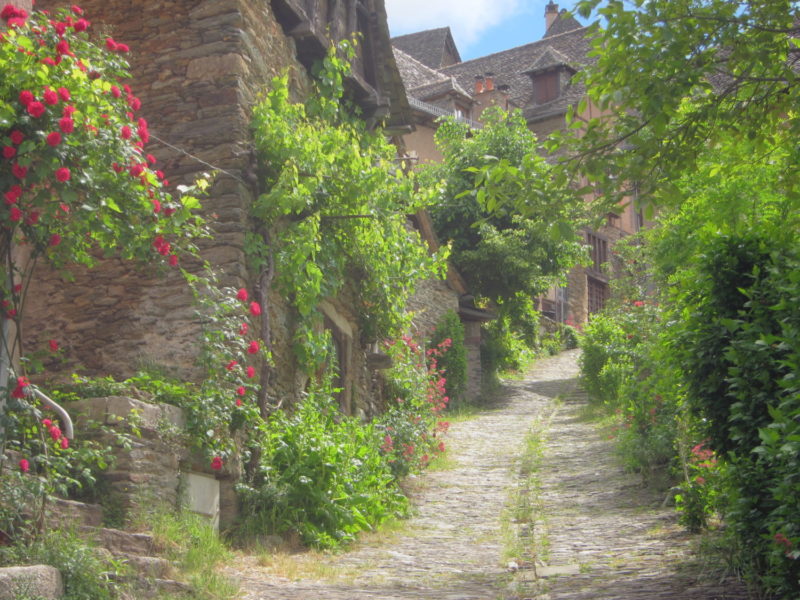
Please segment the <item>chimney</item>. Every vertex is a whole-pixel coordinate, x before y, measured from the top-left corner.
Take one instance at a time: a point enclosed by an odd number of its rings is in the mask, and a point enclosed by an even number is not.
[[[494,73],[490,72],[485,72],[485,92],[489,92],[494,90],[494,83],[493,81]]]
[[[545,11],[546,31],[549,29],[558,17],[559,13],[558,4],[557,4],[551,0],[546,6]]]
[[[475,75],[475,84],[474,91],[476,95],[484,93],[484,77],[480,75]]]

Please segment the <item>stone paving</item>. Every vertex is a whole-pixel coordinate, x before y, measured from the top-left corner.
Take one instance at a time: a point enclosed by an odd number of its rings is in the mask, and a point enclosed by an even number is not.
[[[676,524],[673,509],[660,507],[663,498],[641,487],[639,477],[624,473],[614,459],[612,443],[579,416],[585,401],[577,385],[576,350],[540,362],[523,380],[507,382],[501,400],[474,419],[451,425],[448,444],[456,465],[451,469],[427,472],[411,485],[415,515],[399,533],[367,540],[345,554],[288,557],[301,563],[316,563],[294,575],[259,567],[255,557],[242,557],[230,571],[241,582],[241,600],[412,600],[584,600],[625,599],[636,600],[744,600],[748,596],[739,584],[691,568],[691,537]],[[501,519],[511,492],[520,481],[518,461],[526,435],[536,423],[546,438],[538,481],[537,499],[543,511],[535,525],[540,542],[536,555],[510,562],[504,555]],[[526,524],[510,528],[524,539]]]

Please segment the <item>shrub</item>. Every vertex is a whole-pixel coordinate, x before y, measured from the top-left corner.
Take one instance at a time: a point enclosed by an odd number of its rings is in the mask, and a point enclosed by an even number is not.
[[[450,407],[465,399],[467,383],[467,354],[464,339],[464,327],[455,311],[451,310],[444,315],[430,339],[428,354],[429,358],[435,355],[438,366],[446,380],[446,386]],[[450,340],[446,352],[440,352],[437,348],[445,340]]]

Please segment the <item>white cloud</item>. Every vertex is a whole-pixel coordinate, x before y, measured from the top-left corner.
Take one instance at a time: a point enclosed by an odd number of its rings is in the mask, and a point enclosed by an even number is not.
[[[450,26],[457,46],[465,48],[479,39],[481,32],[521,12],[524,4],[531,5],[531,1],[515,0],[386,0],[386,6],[391,33],[394,36],[439,27]],[[530,6],[525,6],[526,13]]]

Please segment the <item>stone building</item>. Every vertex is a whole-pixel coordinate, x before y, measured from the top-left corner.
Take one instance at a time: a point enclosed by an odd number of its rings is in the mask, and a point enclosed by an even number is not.
[[[244,255],[244,239],[249,227],[248,208],[258,190],[249,126],[250,109],[272,78],[287,71],[293,96],[300,101],[308,91],[310,66],[336,41],[357,35],[360,40],[352,72],[345,84],[369,125],[383,123],[389,134],[405,132],[412,118],[391,48],[383,0],[163,0],[144,2],[125,0],[87,0],[81,3],[95,31],[129,44],[134,91],[142,100],[142,114],[150,123],[151,141],[147,148],[174,184],[189,183],[212,167],[222,169],[203,204],[205,212],[213,217],[214,237],[203,246],[201,255],[224,274],[226,285],[253,285]],[[62,339],[70,362],[61,369],[80,368],[89,373],[128,376],[143,366],[154,365],[182,376],[195,377],[200,327],[189,291],[175,272],[163,278],[145,276],[127,264],[109,260],[93,271],[74,270],[75,281],[66,286],[58,273],[39,278],[30,291],[25,334],[32,344],[54,337]],[[368,414],[377,408],[369,404],[374,375],[361,339],[359,321],[346,290],[339,298],[331,298],[322,305],[326,326],[332,330],[342,372],[342,408],[349,413]],[[274,292],[269,302],[276,364],[273,394],[295,397],[305,388],[305,378],[296,367],[291,349],[292,316],[283,298]],[[59,5],[53,0],[39,0],[36,8],[45,9]]]
[[[559,11],[557,4],[550,2],[545,10],[546,32],[541,40],[471,60],[461,61],[448,28],[424,31],[391,39],[418,130],[405,138],[409,151],[416,152],[421,161],[441,159],[432,142],[436,127],[435,117],[450,115],[480,128],[480,115],[488,106],[499,105],[505,109],[520,109],[530,128],[541,139],[565,127],[567,110],[585,97],[585,88],[572,77],[590,61],[589,28],[582,25],[565,10]],[[606,224],[597,229],[583,231],[591,258],[591,266],[574,268],[569,274],[567,285],[550,291],[539,303],[543,314],[557,321],[585,322],[590,314],[602,308],[609,294],[607,270],[602,266],[610,260],[610,247],[619,239],[638,231],[643,223],[641,214],[629,203],[607,215]],[[578,117],[586,119],[598,116],[598,109],[588,102],[587,110]]]

